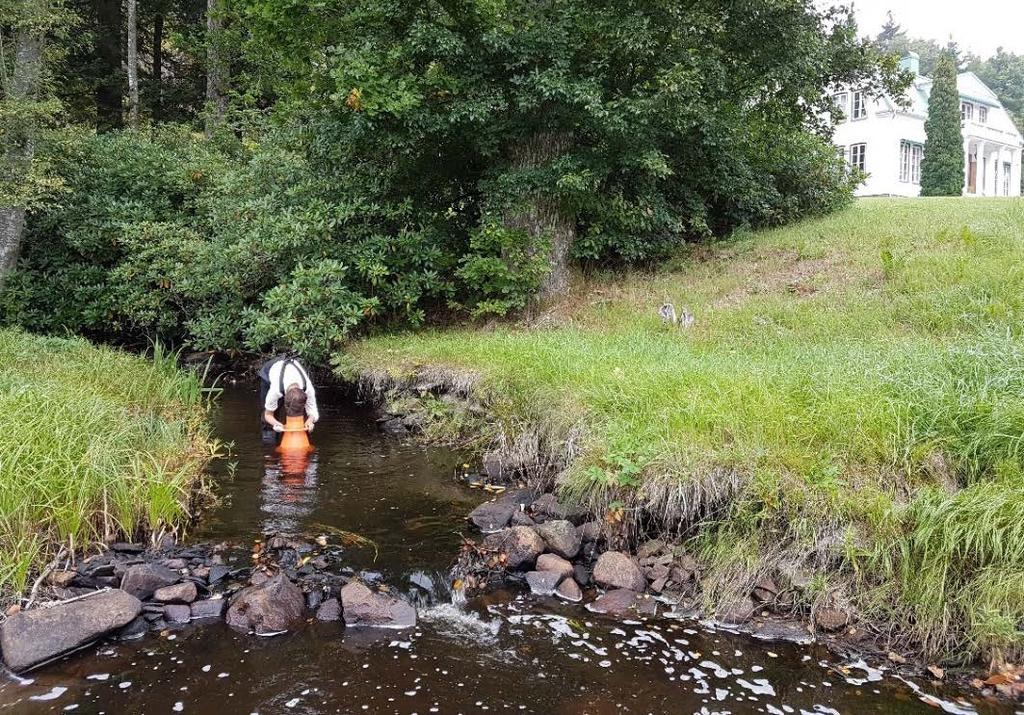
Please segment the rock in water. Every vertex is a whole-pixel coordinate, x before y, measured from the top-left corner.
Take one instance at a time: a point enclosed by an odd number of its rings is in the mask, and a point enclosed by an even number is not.
[[[571,559],[578,554],[581,544],[581,537],[579,532],[573,524],[566,520],[550,520],[536,527],[536,530],[551,551],[564,558]]]
[[[168,623],[180,624],[189,622],[191,618],[191,610],[189,606],[185,604],[169,604],[164,607],[163,612],[164,620]]]
[[[353,581],[341,588],[340,597],[346,626],[362,626],[392,628],[405,628],[414,627],[416,623],[416,610],[410,604],[393,597],[377,592],[372,591],[365,585],[357,581]]]
[[[258,633],[268,633],[286,630],[302,618],[306,602],[301,590],[280,573],[258,586],[251,586],[243,589],[231,599],[226,619],[228,624],[237,628],[254,631]]]
[[[121,585],[121,589],[141,600],[148,600],[157,589],[174,584],[181,578],[178,574],[162,565],[149,563],[135,564],[126,570]]]
[[[531,571],[526,574],[526,579],[532,593],[537,595],[546,596],[551,595],[554,591],[560,580],[560,575],[552,571]]]
[[[555,591],[556,596],[562,599],[576,604],[582,600],[582,592],[579,586],[573,578],[565,578]]]
[[[495,501],[497,502],[486,502],[473,509],[468,516],[469,520],[482,532],[486,534],[498,531],[507,526],[512,518],[514,513],[519,510],[518,506],[510,502]]]
[[[155,591],[152,598],[156,601],[167,603],[182,603],[187,604],[193,602],[197,596],[197,589],[196,584],[190,581],[160,588]]]
[[[639,593],[645,590],[647,582],[637,563],[625,553],[613,551],[609,551],[601,554],[593,570],[593,578],[599,585],[612,589],[627,589]]]
[[[141,612],[141,602],[133,596],[120,590],[107,590],[74,602],[20,612],[8,618],[0,631],[0,644],[4,660],[12,671],[21,671],[84,645],[131,622]]]
[[[218,598],[216,599],[206,599],[193,602],[190,607],[192,619],[215,618],[220,618],[223,614],[226,603],[225,599]]]
[[[531,527],[517,526],[487,536],[483,542],[483,547],[495,550],[505,556],[505,566],[510,570],[520,570],[532,567],[538,557],[543,553],[545,546],[543,539]]]
[[[555,554],[543,554],[537,558],[536,567],[537,571],[548,571],[558,573],[560,578],[571,577],[574,573],[574,567],[569,561]]]
[[[316,613],[317,620],[324,621],[337,621],[341,616],[341,606],[337,598],[330,598],[322,603]]]
[[[602,595],[593,602],[587,605],[587,609],[593,612],[603,614],[621,615],[629,611],[633,606],[637,600],[638,594],[632,590],[624,589],[617,589],[608,592]]]

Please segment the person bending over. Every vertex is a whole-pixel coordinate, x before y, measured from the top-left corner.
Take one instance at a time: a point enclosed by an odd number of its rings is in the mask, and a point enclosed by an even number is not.
[[[284,404],[290,393],[293,397],[288,401],[293,405],[300,405],[304,403],[305,425],[306,431],[312,431],[319,417],[315,388],[305,369],[295,358],[279,357],[266,362],[259,371],[261,382],[261,432],[264,443],[276,443],[279,434],[283,432]]]

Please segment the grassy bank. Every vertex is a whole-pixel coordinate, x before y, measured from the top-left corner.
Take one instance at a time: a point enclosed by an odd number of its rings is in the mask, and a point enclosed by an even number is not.
[[[0,595],[5,599],[23,590],[31,574],[40,568],[63,546],[78,551],[108,537],[123,537],[181,525],[188,516],[194,492],[213,448],[206,428],[202,394],[196,377],[179,371],[172,356],[158,352],[151,361],[111,349],[95,347],[85,341],[36,337],[13,331],[0,331]]]
[[[671,532],[698,553],[705,569],[704,594],[710,605],[728,600],[766,574],[802,587],[797,608],[809,613],[825,605],[848,608],[869,622],[891,626],[895,641],[931,656],[1021,658],[1024,645],[1024,432],[1024,201],[864,200],[838,215],[693,250],[659,272],[594,278],[530,326],[414,333],[370,339],[353,347],[355,365],[402,374],[430,364],[478,375],[478,390],[507,434],[533,429],[557,441],[577,432],[579,456],[559,479],[560,490],[602,510],[623,510],[632,535]],[[655,313],[664,300],[692,311],[696,323],[686,331],[667,327]]]

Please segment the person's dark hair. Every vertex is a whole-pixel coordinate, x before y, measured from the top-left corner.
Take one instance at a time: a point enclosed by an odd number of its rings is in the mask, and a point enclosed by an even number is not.
[[[307,397],[304,391],[299,386],[291,386],[286,391],[284,398],[285,415],[290,417],[299,416],[304,416]]]

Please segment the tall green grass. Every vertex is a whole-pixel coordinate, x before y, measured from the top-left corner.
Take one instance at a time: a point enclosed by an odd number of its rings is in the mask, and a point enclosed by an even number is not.
[[[560,479],[560,489],[595,506],[625,505],[636,538],[660,529],[679,536],[703,557],[708,602],[729,598],[765,573],[804,584],[807,611],[829,601],[853,606],[864,619],[892,625],[892,640],[937,657],[1024,657],[1024,633],[1018,629],[1024,583],[1009,576],[1024,570],[1024,247],[1024,201],[951,199],[945,200],[865,200],[836,215],[692,250],[659,272],[595,277],[535,323],[487,330],[439,330],[372,338],[352,347],[356,364],[404,372],[429,363],[480,374],[479,389],[508,433],[544,424],[548,435],[584,434],[580,455]],[[655,312],[663,300],[691,309],[697,321],[684,332],[662,325]]]
[[[93,346],[81,339],[46,338],[0,330],[0,595],[7,598],[23,590],[29,577],[63,545],[72,553],[109,538],[135,537],[161,529],[175,529],[187,520],[196,488],[214,448],[207,429],[201,386],[197,378],[178,369],[175,357],[157,347],[149,360],[115,350]]]

